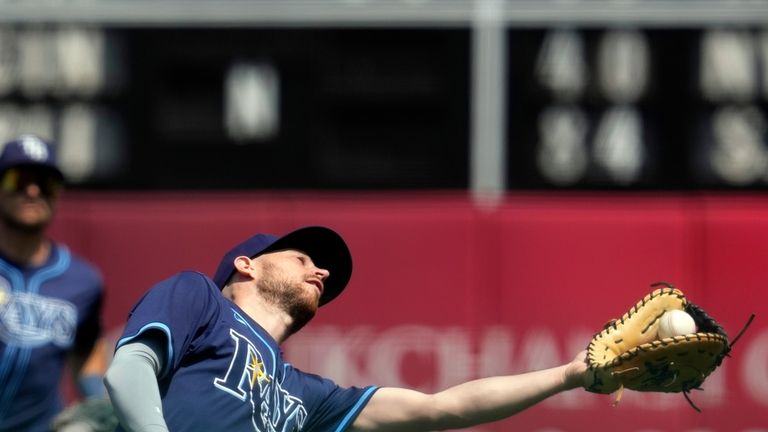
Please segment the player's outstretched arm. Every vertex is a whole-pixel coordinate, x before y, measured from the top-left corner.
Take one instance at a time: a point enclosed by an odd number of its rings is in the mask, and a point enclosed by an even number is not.
[[[430,395],[411,390],[394,388],[381,388],[376,392],[353,424],[352,431],[387,431],[408,432],[457,429],[499,420],[513,415],[557,393],[582,386],[586,370],[585,353],[582,352],[570,363],[557,367],[516,375],[485,378],[461,384],[435,394]]]

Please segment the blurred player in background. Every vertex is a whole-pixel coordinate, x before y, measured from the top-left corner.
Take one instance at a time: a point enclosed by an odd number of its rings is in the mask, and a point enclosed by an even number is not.
[[[153,286],[133,308],[105,381],[124,431],[274,431],[425,431],[462,428],[506,418],[562,391],[583,387],[586,368],[584,352],[569,363],[557,367],[511,376],[491,377],[468,382],[431,395],[407,389],[370,386],[342,388],[326,378],[303,372],[283,360],[279,345],[309,322],[320,308],[341,294],[352,274],[351,255],[342,237],[325,227],[305,227],[281,237],[259,233],[236,246],[224,256],[213,279],[197,272],[182,272]]]
[[[105,349],[99,339],[101,328],[100,314],[103,295],[102,276],[93,266],[74,254],[64,245],[53,241],[46,236],[46,230],[54,216],[57,198],[63,184],[63,175],[57,166],[53,146],[34,135],[24,135],[5,144],[0,155],[0,432],[49,431],[54,418],[62,411],[64,401],[60,385],[68,367],[82,398],[106,401],[102,378],[106,365]]]

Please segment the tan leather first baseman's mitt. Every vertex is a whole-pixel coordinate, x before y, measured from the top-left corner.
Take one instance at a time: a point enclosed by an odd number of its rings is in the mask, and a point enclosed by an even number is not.
[[[587,349],[588,372],[586,378],[585,387],[588,391],[605,394],[616,393],[614,405],[618,403],[624,389],[648,392],[682,392],[693,408],[699,411],[688,396],[690,390],[699,389],[707,377],[719,366],[754,318],[754,313],[736,338],[730,342],[723,328],[699,307],[689,301],[681,291],[666,283],[659,283],[652,285],[655,290],[646,296],[620,318],[609,322],[604,329],[595,335],[590,342]],[[696,327],[689,333],[659,338],[660,322],[665,313],[673,310],[684,311],[693,318]]]

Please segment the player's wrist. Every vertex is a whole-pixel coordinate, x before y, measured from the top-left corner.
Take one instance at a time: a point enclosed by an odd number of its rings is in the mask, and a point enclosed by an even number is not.
[[[587,369],[587,364],[585,360],[585,352],[581,352],[569,363],[563,367],[563,384],[564,390],[570,390],[576,388],[584,387],[586,379]]]
[[[576,378],[576,375],[572,372],[572,368],[570,364],[565,366],[564,365],[562,383],[563,381],[562,390],[570,390],[579,386],[581,380]]]

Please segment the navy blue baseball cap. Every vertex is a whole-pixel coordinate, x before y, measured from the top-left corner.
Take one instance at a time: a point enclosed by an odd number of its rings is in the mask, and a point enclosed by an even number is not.
[[[240,256],[247,256],[252,258],[267,253],[287,249],[295,249],[306,253],[312,260],[317,267],[328,270],[331,274],[324,282],[324,289],[319,304],[322,306],[337,297],[344,289],[351,278],[352,268],[352,261],[350,252],[345,242],[340,235],[331,229],[319,226],[309,226],[291,232],[281,237],[270,234],[257,234],[235,246],[223,256],[212,281],[222,290],[235,271],[234,264],[235,259]]]
[[[49,170],[63,179],[63,174],[59,169],[56,162],[56,155],[54,146],[37,136],[28,134],[22,135],[5,144],[0,155],[0,173],[1,173],[12,167],[25,166],[33,166],[45,168]]]

